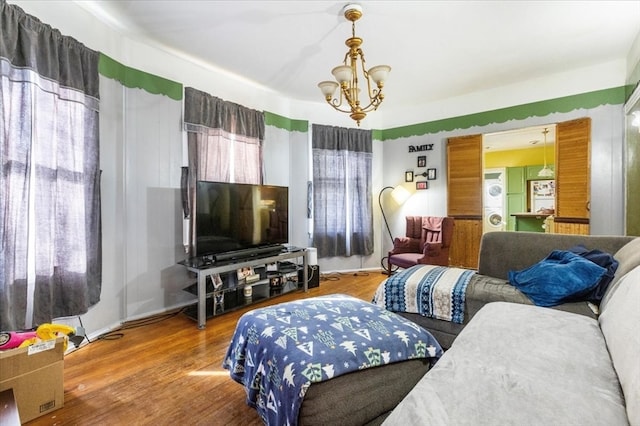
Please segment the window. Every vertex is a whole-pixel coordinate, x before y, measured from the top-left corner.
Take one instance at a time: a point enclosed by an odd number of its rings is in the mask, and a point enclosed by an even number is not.
[[[318,257],[369,255],[373,253],[373,222],[371,193],[372,169],[372,139],[370,130],[350,129],[313,125],[312,145],[313,149],[314,215],[313,245],[318,249]]]
[[[0,46],[0,122],[2,173],[0,196],[0,238],[2,245],[0,272],[0,329],[7,330],[30,328],[58,317],[82,314],[99,301],[101,285],[100,184],[98,125],[98,64],[99,54],[26,14],[17,7],[5,4],[2,10],[1,21],[3,42]]]
[[[262,112],[253,110],[234,103],[228,102],[192,88],[185,88],[185,129],[188,133],[188,146],[189,168],[183,171],[183,203],[185,210],[185,217],[189,218],[195,204],[195,188],[197,180],[262,184],[262,146],[265,131],[264,116]],[[192,219],[190,225],[189,252],[193,254],[193,236],[195,224]]]

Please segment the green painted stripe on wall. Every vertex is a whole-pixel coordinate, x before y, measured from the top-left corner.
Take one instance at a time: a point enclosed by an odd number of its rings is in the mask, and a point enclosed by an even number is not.
[[[511,107],[429,122],[382,130],[380,140],[390,140],[404,137],[417,136],[444,131],[451,131],[457,129],[464,129],[476,126],[483,126],[493,123],[500,123],[512,120],[519,120],[535,116],[543,116],[559,112],[564,113],[583,108],[588,109],[607,104],[624,104],[626,96],[625,86],[591,92]]]
[[[309,125],[308,121],[302,120],[296,120],[281,116],[270,112],[264,111],[265,120],[265,124],[274,126],[289,131],[308,132]]]
[[[100,52],[99,67],[99,73],[106,77],[117,80],[126,87],[133,88],[139,88],[153,94],[159,94],[167,96],[172,99],[180,101],[183,97],[183,84],[138,70],[124,65],[105,55]]]

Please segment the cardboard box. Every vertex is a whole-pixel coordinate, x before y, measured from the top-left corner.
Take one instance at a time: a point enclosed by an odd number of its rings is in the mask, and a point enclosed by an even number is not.
[[[4,351],[0,351],[0,391],[12,388],[16,399],[21,422],[24,423],[62,407],[64,403],[63,370],[64,366],[64,338],[60,337],[55,340],[42,342],[32,346]]]

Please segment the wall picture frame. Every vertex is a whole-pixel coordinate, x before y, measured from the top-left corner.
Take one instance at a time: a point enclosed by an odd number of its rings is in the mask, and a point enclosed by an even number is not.
[[[416,184],[416,190],[424,190],[428,189],[428,182],[426,181],[417,181]]]
[[[426,167],[427,157],[425,156],[418,156],[417,159],[417,167]]]
[[[414,180],[414,175],[413,171],[406,171],[405,174],[405,182],[413,182]]]
[[[431,168],[427,169],[427,179],[430,180],[436,180],[437,176],[437,170],[434,168]]]

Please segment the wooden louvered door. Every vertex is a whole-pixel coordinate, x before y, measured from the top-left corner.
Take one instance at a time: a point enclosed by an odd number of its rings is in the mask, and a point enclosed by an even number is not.
[[[471,135],[461,137],[449,138],[447,146],[447,156],[448,178],[447,188],[448,192],[448,216],[454,217],[454,229],[452,243],[450,251],[450,265],[460,267],[476,269],[478,264],[478,257],[482,228],[482,135]]]
[[[557,124],[556,133],[556,162],[555,166],[556,172],[556,208],[554,232],[569,234],[590,234],[590,150],[591,118],[582,118]]]

